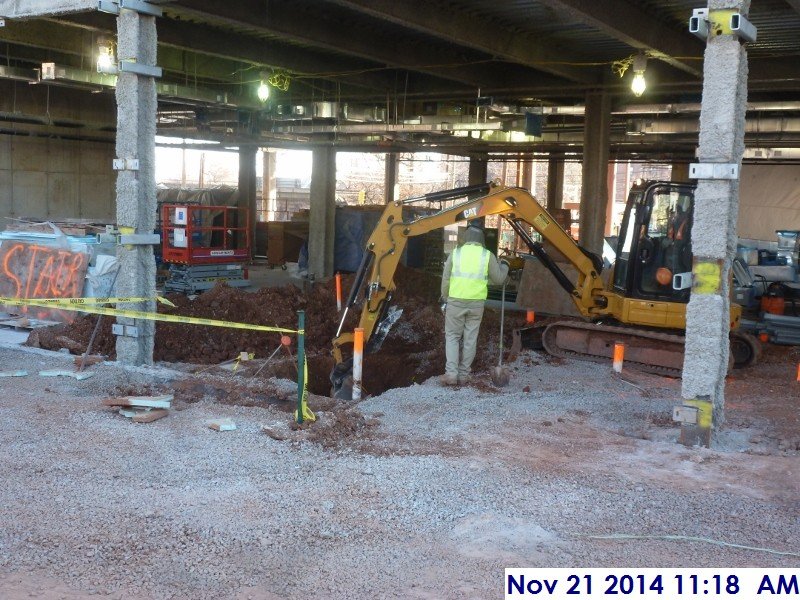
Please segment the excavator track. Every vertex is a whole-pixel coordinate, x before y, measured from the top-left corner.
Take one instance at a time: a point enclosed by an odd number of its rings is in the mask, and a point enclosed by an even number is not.
[[[549,354],[558,357],[599,362],[610,362],[613,358],[614,343],[621,342],[625,344],[625,365],[643,371],[673,377],[680,377],[682,372],[685,338],[681,335],[672,334],[636,328],[571,321],[560,321],[546,327],[542,336],[542,345]],[[730,368],[742,368],[751,366],[759,361],[762,353],[761,344],[755,337],[740,331],[732,331],[730,335],[731,341]]]
[[[640,329],[580,322],[576,321],[560,321],[550,325],[545,329],[542,340],[543,346],[548,353],[557,357],[608,363],[612,360],[615,343],[621,342],[625,344],[625,365],[639,370],[671,377],[680,377],[682,370],[685,338],[683,336]]]

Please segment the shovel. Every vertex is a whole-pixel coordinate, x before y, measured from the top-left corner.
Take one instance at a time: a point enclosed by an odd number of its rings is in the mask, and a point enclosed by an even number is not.
[[[506,286],[507,280],[503,284],[501,300],[501,315],[500,330],[499,355],[498,366],[493,368],[492,371],[491,378],[494,385],[498,387],[503,387],[509,384],[510,379],[510,375],[508,371],[503,365],[503,355],[504,347],[503,343],[504,327],[505,301]]]

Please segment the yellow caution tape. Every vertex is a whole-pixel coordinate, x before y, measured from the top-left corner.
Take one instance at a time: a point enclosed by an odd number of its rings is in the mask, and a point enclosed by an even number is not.
[[[176,305],[164,297],[158,296],[152,298],[128,297],[108,297],[86,298],[32,298],[38,303],[45,304],[58,307],[64,305],[89,305],[110,304],[146,302],[154,300],[163,305],[171,307],[176,307]]]
[[[235,322],[164,314],[141,311],[108,308],[98,305],[107,304],[141,302],[153,300],[149,298],[80,298],[58,299],[27,299],[0,297],[0,305],[27,306],[46,308],[56,307],[60,310],[118,317],[175,323],[179,323],[257,331],[295,334],[304,335],[306,330],[296,330]],[[316,416],[307,405],[308,393],[308,360],[304,364],[304,381],[301,404],[303,421],[316,422]],[[162,297],[155,297],[158,302],[174,307],[174,304]],[[234,366],[234,371],[238,368],[241,354]],[[295,414],[295,421],[299,415],[296,409]],[[254,354],[249,354],[250,359],[254,358]]]
[[[284,328],[209,319],[165,314],[133,310],[116,309],[99,306],[68,304],[57,304],[58,309],[62,310],[117,317],[173,323],[179,323],[256,331],[295,334],[305,333],[306,332]],[[45,308],[53,308],[53,304],[43,299],[27,299],[0,297],[0,304],[19,306],[31,306]]]
[[[301,404],[302,409],[303,421],[307,421],[312,422],[316,421],[316,416],[307,405],[308,393],[308,362],[307,359],[304,363],[304,383]],[[294,412],[295,423],[299,421],[297,409]]]

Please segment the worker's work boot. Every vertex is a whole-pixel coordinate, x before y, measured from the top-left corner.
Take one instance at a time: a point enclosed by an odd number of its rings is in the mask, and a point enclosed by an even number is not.
[[[444,374],[439,377],[440,383],[445,386],[453,386],[458,384],[458,377],[448,374]]]
[[[457,380],[458,385],[468,385],[471,381],[472,380],[471,375],[458,375]]]

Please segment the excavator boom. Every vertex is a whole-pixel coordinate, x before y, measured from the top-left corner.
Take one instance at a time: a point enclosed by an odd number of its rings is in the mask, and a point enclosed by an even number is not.
[[[367,353],[377,350],[399,312],[388,308],[395,288],[394,275],[409,238],[454,224],[497,214],[505,219],[571,298],[580,314],[590,322],[606,318],[614,323],[599,324],[562,321],[548,325],[540,338],[549,354],[586,360],[609,360],[616,341],[623,340],[630,349],[631,364],[642,369],[669,375],[679,375],[683,359],[683,337],[681,328],[685,318],[685,302],[655,301],[631,297],[614,282],[608,290],[601,277],[602,259],[581,247],[536,200],[526,189],[491,183],[438,192],[388,204],[369,239],[333,343],[334,369],[331,376],[335,395],[341,398],[352,368],[352,358],[345,358],[344,349],[353,342],[353,334],[343,329],[348,312],[361,302],[359,325],[364,331],[365,349]],[[756,361],[759,353],[756,339],[732,330],[731,339],[737,366],[745,366]],[[404,221],[403,207],[418,202],[440,202],[454,200],[479,195],[432,214]],[[567,260],[578,274],[573,282],[548,254],[543,246],[530,237],[530,229],[536,232]],[[642,242],[654,243],[645,234],[648,225],[643,219],[634,224]],[[731,326],[736,329],[741,311],[740,306],[732,305]],[[649,212],[642,210],[639,217],[649,216]],[[628,212],[636,204],[629,201]],[[623,272],[616,269],[615,279]],[[658,184],[665,189],[671,184]]]

